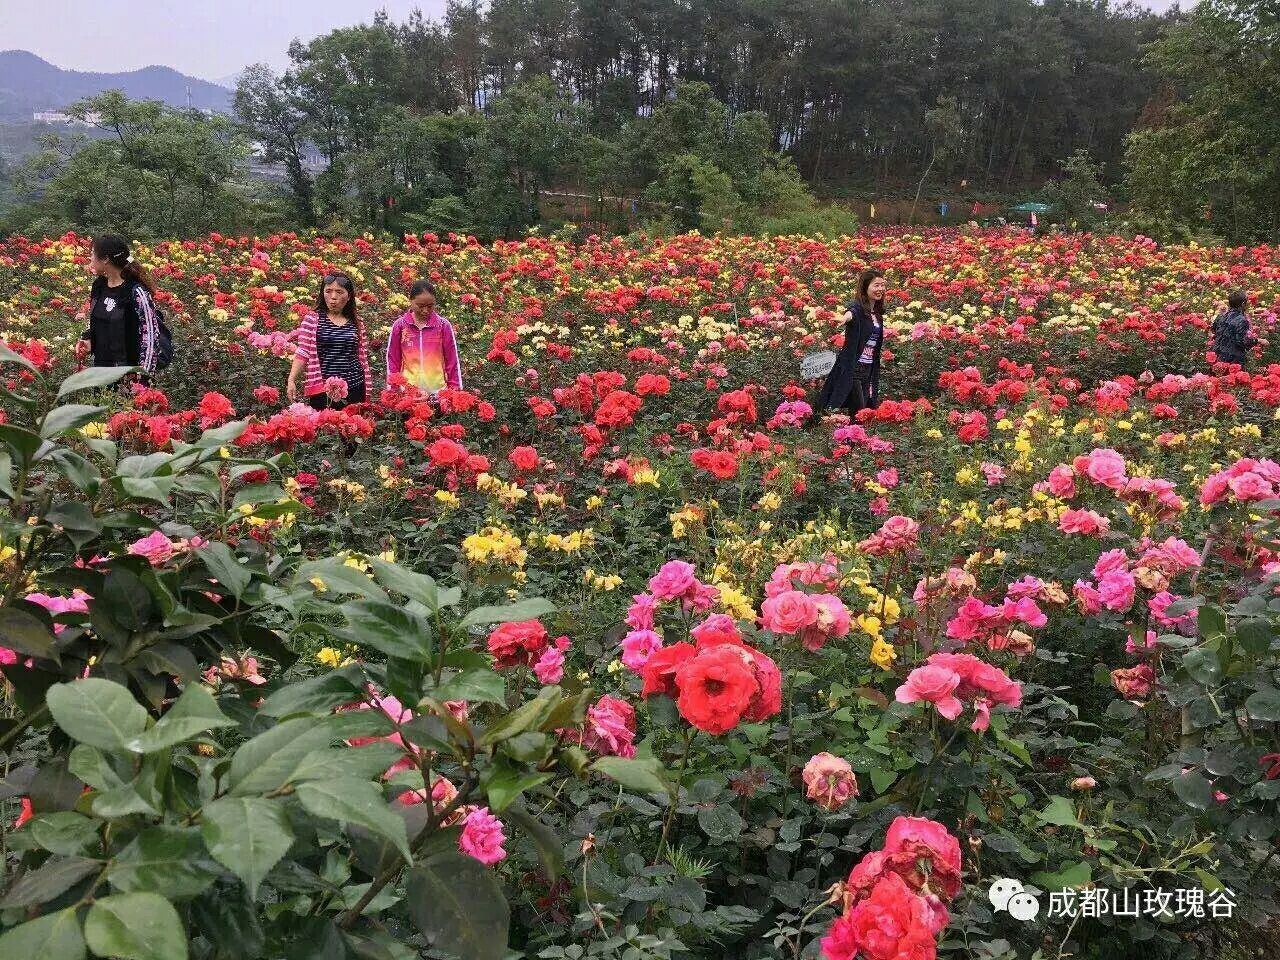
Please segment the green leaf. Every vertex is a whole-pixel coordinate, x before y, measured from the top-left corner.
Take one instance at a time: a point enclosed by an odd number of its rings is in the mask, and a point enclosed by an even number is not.
[[[390,810],[383,798],[381,787],[369,781],[350,778],[341,778],[324,781],[300,783],[294,792],[302,806],[312,814],[341,822],[359,824],[391,841],[407,862],[413,862],[409,851],[404,821]]]
[[[522,803],[515,803],[507,808],[503,813],[504,822],[525,833],[534,845],[542,864],[544,872],[549,882],[554,883],[565,871],[564,855],[559,840],[551,830],[525,809]]]
[[[874,768],[868,773],[873,787],[877,795],[882,794],[898,779],[898,772],[893,770],[887,770],[880,768]]]
[[[239,598],[252,581],[252,572],[240,564],[232,551],[225,543],[214,541],[205,544],[195,551],[195,555],[201,560],[212,575],[232,596]]]
[[[1272,722],[1280,720],[1280,690],[1268,687],[1256,691],[1247,698],[1245,702],[1246,712],[1255,719]]]
[[[491,746],[541,724],[555,709],[559,701],[560,687],[549,687],[543,689],[536,698],[523,704],[499,719],[486,730],[480,741],[481,746]]]
[[[1255,656],[1265,655],[1270,649],[1276,634],[1267,620],[1252,619],[1239,622],[1235,628],[1235,633],[1241,644],[1247,652]]]
[[[1198,627],[1200,636],[1206,639],[1225,634],[1227,625],[1226,616],[1223,610],[1216,606],[1205,604],[1198,609],[1197,614]]]
[[[150,593],[140,578],[130,570],[117,565],[106,576],[101,593],[89,604],[91,612],[101,608],[117,623],[126,630],[138,631],[147,628],[154,614],[154,604]]]
[[[71,811],[58,811],[43,814],[30,820],[26,827],[35,843],[45,850],[66,856],[77,856],[83,853],[88,845],[98,839],[101,822]]]
[[[108,873],[108,880],[114,888],[122,892],[155,892],[173,901],[190,899],[200,895],[213,884],[220,872],[210,860],[201,839],[201,831],[195,827],[183,828],[168,826],[158,826],[143,831],[114,859]]]
[[[1197,647],[1186,654],[1183,659],[1182,664],[1194,681],[1206,687],[1216,687],[1221,678],[1222,674],[1222,667],[1216,652],[1206,647]]]
[[[90,949],[97,955],[125,960],[188,960],[188,940],[176,910],[165,898],[153,893],[131,893],[105,897],[95,901],[85,920],[84,935]]]
[[[356,747],[344,747],[314,751],[302,760],[290,778],[294,782],[337,778],[376,779],[386,772],[390,767],[405,756],[405,751],[394,743],[380,741]]]
[[[410,872],[406,892],[408,909],[414,923],[435,948],[469,960],[503,960],[507,950],[510,920],[509,908],[501,886],[494,873],[475,860],[457,851],[446,851],[436,855]]]
[[[403,607],[380,601],[359,600],[345,603],[339,609],[348,622],[345,627],[334,631],[337,636],[363,646],[372,647],[387,655],[415,662],[425,662],[432,654],[431,629],[426,620],[410,612]]]
[[[0,608],[0,646],[6,647],[24,655],[57,661],[60,660],[53,633],[35,615],[17,607],[5,606]]]
[[[205,450],[216,449],[235,442],[242,436],[249,421],[242,419],[228,423],[222,426],[204,431],[194,442],[193,446]]]
[[[256,900],[259,885],[270,870],[287,852],[295,838],[282,802],[258,798],[223,797],[206,806],[202,812],[201,831],[206,847],[216,860],[239,877],[246,885],[250,898]]]
[[[525,773],[508,764],[496,765],[489,768],[482,784],[488,799],[488,805],[493,813],[500,813],[519,797],[523,791],[552,779],[552,773]]]
[[[239,747],[234,755],[225,781],[231,796],[255,795],[274,791],[287,784],[303,758],[315,750],[328,746],[333,737],[331,730],[322,722],[310,717],[300,717],[287,720],[251,739]]]
[[[71,430],[98,419],[106,412],[104,407],[75,404],[70,404],[54,408],[46,416],[40,426],[40,436],[44,439],[51,439]]]
[[[466,671],[446,681],[430,693],[432,698],[442,702],[452,700],[460,700],[472,703],[490,703],[505,707],[505,682],[503,677],[494,670],[480,669]]]
[[[438,608],[438,588],[434,579],[429,576],[411,571],[394,563],[372,556],[368,561],[374,572],[375,577],[381,585],[423,605],[434,613]]]
[[[300,564],[292,581],[295,586],[315,585],[311,581],[318,580],[324,584],[325,590],[321,595],[333,599],[340,595],[355,594],[371,600],[387,603],[389,599],[386,593],[371,579],[360,571],[334,559],[324,559]]]
[[[361,698],[362,668],[357,664],[353,664],[283,687],[267,698],[258,710],[263,716],[282,717],[303,713],[321,714],[329,712],[336,707],[351,703]]]
[[[15,494],[12,484],[12,458],[7,449],[0,449],[0,494],[11,500],[15,498]]]
[[[52,857],[41,866],[22,875],[0,902],[0,908],[30,907],[45,903],[61,895],[84,878],[101,869],[102,865],[99,861],[75,856],[69,857]]]
[[[224,960],[229,957],[259,958],[264,951],[264,937],[253,903],[243,888],[233,890],[214,888],[190,904],[191,927],[213,946],[213,956]]]
[[[62,730],[77,741],[109,751],[128,750],[126,744],[143,731],[147,722],[146,709],[136,702],[127,688],[114,682],[98,678],[88,678],[52,686],[47,693],[47,702],[54,719]]]
[[[59,448],[50,453],[50,459],[57,464],[59,471],[74,485],[83,492],[96,494],[96,489],[101,481],[101,473],[93,463],[74,451],[64,448]],[[0,464],[0,484],[3,484],[3,468]]]
[[[190,739],[199,734],[211,729],[237,726],[236,721],[227,718],[221,711],[211,693],[202,685],[194,684],[187,687],[171,709],[150,729],[126,742],[125,748],[136,753],[154,753]]]
[[[463,628],[529,620],[544,616],[557,610],[555,605],[548,600],[541,598],[531,598],[508,605],[500,606],[484,606],[473,609],[463,619],[461,624]]]
[[[643,793],[669,792],[670,787],[663,775],[664,771],[660,762],[653,758],[642,759],[607,756],[597,759],[592,765],[592,770],[610,778],[630,789]]]
[[[1052,891],[1081,887],[1092,881],[1092,866],[1087,860],[1065,865],[1059,870],[1055,872],[1038,872],[1032,875],[1031,881],[1045,890]]]
[[[77,501],[66,501],[50,509],[44,518],[48,523],[62,528],[65,534],[78,549],[99,536],[104,528],[102,521],[97,518],[86,505]]]
[[[1065,797],[1055,795],[1050,797],[1049,804],[1042,810],[1035,813],[1042,823],[1060,826],[1084,827],[1077,818],[1072,801]]]
[[[76,392],[109,386],[117,382],[125,376],[140,369],[136,367],[88,367],[69,376],[60,385],[57,395],[59,400]]]
[[[718,804],[713,806],[703,806],[698,809],[697,818],[700,827],[709,838],[720,843],[729,843],[735,841],[746,827],[746,823],[733,807],[726,804]]]
[[[0,937],[0,957],[11,958],[15,960],[83,960],[87,953],[76,910],[72,907],[28,922],[13,928]]]
[[[0,423],[0,439],[12,449],[22,463],[30,463],[45,443],[39,435],[27,429],[6,423]]]
[[[1198,772],[1192,771],[1181,775],[1173,779],[1171,783],[1174,793],[1184,802],[1197,809],[1204,810],[1209,808],[1213,802],[1212,789],[1208,780]]]

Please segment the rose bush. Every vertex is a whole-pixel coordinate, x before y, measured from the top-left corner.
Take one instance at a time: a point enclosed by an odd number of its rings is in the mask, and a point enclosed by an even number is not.
[[[532,239],[484,248],[465,238],[222,237],[160,245],[141,254],[158,276],[180,352],[156,383],[113,389],[111,371],[70,373],[84,248],[80,238],[0,243],[3,420],[0,424],[0,668],[6,680],[0,747],[6,752],[0,954],[58,957],[527,956],[1007,956],[1218,955],[1273,923],[1280,740],[1274,641],[1280,609],[1274,438],[1280,371],[1263,345],[1248,372],[1206,361],[1203,341],[1215,283],[1249,285],[1259,334],[1269,340],[1280,275],[1275,251],[1161,247],[1118,238],[874,232],[829,243],[800,238]],[[427,397],[391,384],[360,408],[319,412],[279,400],[292,332],[325,271],[349,269],[376,344],[418,273],[432,276],[461,339],[467,389]],[[814,417],[797,356],[837,342],[852,267],[866,262],[893,275],[883,405],[858,417]],[[985,890],[999,876],[1041,889],[1194,887],[1237,891],[1235,920],[1044,916],[1027,925],[992,910]]]

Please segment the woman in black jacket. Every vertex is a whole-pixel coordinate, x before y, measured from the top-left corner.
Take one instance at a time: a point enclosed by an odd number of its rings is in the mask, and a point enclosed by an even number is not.
[[[87,309],[89,325],[76,346],[77,357],[92,355],[94,367],[140,366],[148,373],[155,372],[160,346],[160,323],[154,299],[154,288],[145,270],[135,262],[123,237],[107,234],[94,239],[89,264],[95,276]]]
[[[878,389],[882,346],[884,335],[884,296],[887,284],[881,271],[867,268],[860,274],[857,284],[857,298],[847,307],[850,317],[845,326],[845,339],[835,364],[827,377],[817,402],[817,413],[828,409],[845,408],[851,416],[861,409],[878,407],[880,397]]]

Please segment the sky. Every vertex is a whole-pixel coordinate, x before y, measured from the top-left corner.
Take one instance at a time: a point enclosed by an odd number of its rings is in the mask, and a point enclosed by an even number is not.
[[[430,17],[442,16],[445,0],[143,0],[0,0],[0,49],[25,49],[62,68],[87,71],[122,72],[154,64],[166,65],[193,76],[217,81],[232,77],[249,64],[263,61],[279,71],[288,65],[287,48],[292,38],[310,39],[337,27],[369,21],[377,10],[386,9],[395,20],[403,20],[416,7]],[[1167,10],[1176,0],[1137,0],[1155,10]],[[1184,8],[1193,0],[1183,0]]]

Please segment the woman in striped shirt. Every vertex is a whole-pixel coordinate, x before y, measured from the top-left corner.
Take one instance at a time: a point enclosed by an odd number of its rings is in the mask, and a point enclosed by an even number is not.
[[[371,395],[371,375],[368,358],[368,343],[365,328],[356,311],[354,283],[343,272],[324,276],[315,314],[305,317],[299,332],[294,361],[288,377],[287,395],[291,403],[299,398],[298,378],[305,373],[302,394],[315,409],[340,409],[348,405],[365,403]]]

